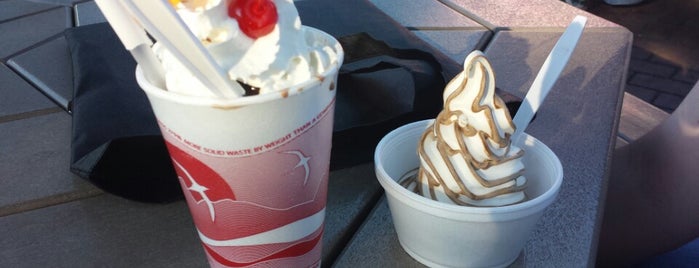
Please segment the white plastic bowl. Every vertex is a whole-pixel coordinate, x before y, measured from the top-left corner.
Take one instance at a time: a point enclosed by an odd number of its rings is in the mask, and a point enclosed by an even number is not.
[[[420,162],[417,153],[418,139],[432,120],[424,120],[403,126],[387,134],[379,143],[375,152],[375,169],[378,180],[385,190],[394,225],[401,245],[408,254],[418,261],[431,267],[504,267],[515,261],[544,211],[555,199],[562,183],[563,173],[561,164],[557,156],[544,144],[527,134],[517,145],[524,150],[525,175],[529,184],[525,192],[529,199],[521,203],[500,207],[468,207],[438,202],[421,196],[408,190],[396,182],[405,174],[417,168]]]

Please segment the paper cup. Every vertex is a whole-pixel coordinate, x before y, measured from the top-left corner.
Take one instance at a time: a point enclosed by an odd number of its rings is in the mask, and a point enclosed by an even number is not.
[[[227,100],[214,98],[185,96],[158,88],[146,80],[139,67],[136,71],[137,81],[148,97],[166,143],[204,249],[212,267],[240,267],[250,265],[259,265],[281,267],[311,267],[320,265],[321,253],[321,241],[325,211],[337,76],[343,57],[342,49],[336,40],[323,32],[312,29],[312,35],[329,44],[338,53],[338,61],[323,74],[285,91]]]
[[[500,207],[469,207],[443,203],[426,198],[408,190],[396,182],[407,173],[419,166],[417,151],[418,139],[433,120],[425,120],[403,126],[387,134],[379,143],[375,152],[375,166],[377,178],[385,190],[389,207],[400,243],[404,250],[416,260],[431,267],[504,267],[515,261],[544,211],[554,200],[561,186],[563,175],[561,163],[555,154],[545,145],[527,134],[518,145],[525,151],[524,162],[528,186],[525,191],[529,199],[521,203]]]

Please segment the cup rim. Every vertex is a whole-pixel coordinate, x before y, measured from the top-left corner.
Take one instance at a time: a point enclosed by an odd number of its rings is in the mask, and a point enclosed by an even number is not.
[[[375,171],[380,184],[385,188],[390,188],[393,196],[418,205],[422,207],[418,208],[433,214],[440,212],[463,214],[471,214],[486,215],[511,213],[521,211],[525,209],[539,206],[548,202],[552,202],[554,198],[557,194],[562,184],[563,176],[562,166],[558,157],[551,159],[554,170],[555,179],[552,186],[543,193],[534,198],[515,204],[496,207],[483,207],[461,206],[453,204],[444,203],[424,197],[410,191],[391,178],[384,168],[380,157],[381,153],[381,148],[385,147],[387,142],[392,139],[399,137],[404,132],[418,127],[422,130],[430,124],[435,119],[428,119],[407,124],[395,129],[384,136],[377,145],[374,155]],[[541,144],[535,148],[542,150],[546,153],[555,154],[549,147],[542,142],[527,133],[524,133],[521,142]],[[389,190],[385,192],[389,195]]]
[[[178,103],[196,106],[204,106],[229,107],[233,108],[282,99],[297,95],[307,91],[306,89],[311,88],[338,73],[339,69],[342,65],[344,58],[344,50],[337,39],[325,32],[316,28],[304,25],[302,27],[316,35],[318,35],[329,41],[331,45],[335,50],[337,54],[337,61],[319,75],[315,76],[314,78],[292,86],[284,90],[285,94],[279,94],[283,91],[278,91],[252,96],[238,97],[229,99],[216,97],[204,96],[192,96],[171,92],[153,85],[146,77],[139,64],[136,66],[135,75],[137,82],[140,86],[147,94],[163,99]]]

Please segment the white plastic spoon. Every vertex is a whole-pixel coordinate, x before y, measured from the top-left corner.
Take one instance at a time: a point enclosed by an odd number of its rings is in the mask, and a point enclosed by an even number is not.
[[[579,40],[587,20],[585,16],[576,16],[561,36],[548,56],[541,68],[521,105],[513,119],[516,129],[512,139],[516,141],[521,138],[522,134],[529,124],[536,112],[565,67]]]

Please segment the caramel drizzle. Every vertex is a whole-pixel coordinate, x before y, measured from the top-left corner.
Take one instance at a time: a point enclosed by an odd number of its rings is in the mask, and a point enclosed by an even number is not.
[[[500,195],[522,191],[527,184],[518,186],[516,183],[512,186],[496,190],[487,194],[477,195],[470,191],[459,177],[450,157],[460,153],[467,164],[471,173],[478,183],[485,187],[493,187],[513,181],[524,174],[524,168],[510,175],[490,181],[479,175],[476,170],[486,169],[522,157],[525,152],[521,151],[510,156],[511,134],[505,132],[504,137],[500,136],[493,117],[494,109],[503,109],[506,105],[497,95],[493,95],[494,99],[494,108],[487,105],[482,105],[486,96],[487,83],[488,76],[480,81],[479,91],[471,106],[471,110],[475,113],[483,111],[488,119],[491,135],[483,131],[479,131],[469,124],[463,127],[456,122],[463,112],[449,110],[449,105],[457,96],[465,91],[468,80],[466,73],[455,91],[445,99],[445,109],[440,112],[435,121],[421,137],[418,147],[418,153],[428,166],[429,171],[421,166],[415,179],[417,183],[416,192],[421,195],[426,196],[419,185],[426,183],[429,187],[429,197],[436,200],[435,188],[443,185],[444,194],[453,202],[460,205],[471,205],[458,198],[462,195],[472,200],[481,200],[495,197]],[[423,144],[428,137],[435,142],[441,158],[447,167],[459,188],[458,192],[453,191],[446,185],[443,177],[437,173],[433,161],[428,158]],[[482,162],[477,161],[468,151],[463,136],[472,137],[476,135],[480,137],[486,150],[487,159]],[[453,124],[453,130],[456,134],[459,148],[455,150],[449,147],[443,139],[442,129],[438,125],[448,125]],[[501,158],[492,151],[489,141],[502,148],[508,148]],[[507,123],[514,129],[509,113],[505,108]],[[483,72],[489,74],[483,64],[477,66]],[[478,56],[473,60],[487,60],[482,56]],[[451,80],[450,84],[456,82]]]

